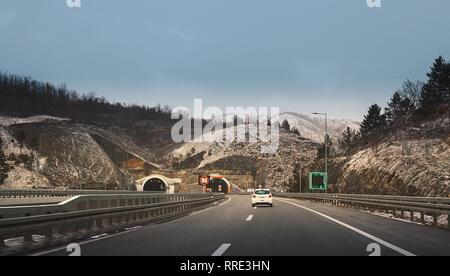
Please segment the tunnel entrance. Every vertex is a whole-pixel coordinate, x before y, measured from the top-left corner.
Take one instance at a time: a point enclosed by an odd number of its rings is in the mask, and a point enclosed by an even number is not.
[[[167,190],[167,186],[165,182],[162,179],[158,178],[151,178],[144,183],[143,187],[143,191],[151,191],[166,192]]]
[[[218,192],[228,194],[229,190],[228,184],[221,178],[211,178],[209,184],[207,184],[206,188],[211,189],[212,192]]]

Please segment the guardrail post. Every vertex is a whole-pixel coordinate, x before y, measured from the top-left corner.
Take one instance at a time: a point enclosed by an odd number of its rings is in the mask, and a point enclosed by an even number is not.
[[[78,223],[76,222],[71,225],[71,230],[69,234],[74,234],[78,232],[79,230]]]
[[[109,217],[108,219],[107,217],[107,227],[112,227],[113,225],[113,217]]]
[[[24,243],[31,243],[33,242],[32,235],[32,234],[28,232],[24,234]]]
[[[434,214],[433,215],[433,226],[437,226],[438,224],[438,215]]]
[[[414,211],[410,211],[410,221],[413,222],[415,221],[415,216],[414,218],[415,212]]]
[[[450,214],[448,214],[447,217],[447,227],[450,231]]]
[[[53,229],[51,226],[50,228],[46,230],[45,234],[45,238],[49,240],[53,239]]]
[[[103,219],[101,218],[97,219],[95,221],[95,228],[100,229],[104,228],[103,225]]]
[[[0,248],[2,248],[6,247],[4,239],[4,236],[2,235],[0,235]]]
[[[425,224],[425,219],[424,214],[425,213],[421,212],[421,223],[424,224]]]

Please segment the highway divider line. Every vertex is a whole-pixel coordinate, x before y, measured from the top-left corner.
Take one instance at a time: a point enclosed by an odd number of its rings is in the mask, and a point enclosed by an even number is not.
[[[247,221],[251,221],[253,217],[253,215],[249,215],[247,219],[245,220]]]
[[[349,229],[370,239],[380,244],[405,256],[416,256],[416,255],[408,251],[403,249],[383,240],[372,235],[352,226],[333,218],[321,213],[311,209],[295,203],[289,201],[277,199],[278,200],[285,203],[293,205],[306,210],[323,217],[336,223]]]
[[[211,210],[222,206],[230,202],[231,200],[231,198],[229,197],[224,198],[226,199],[225,201],[219,204],[217,204],[214,206],[210,207],[197,211],[195,211],[191,213],[187,216],[186,217],[194,216],[195,215]]]
[[[211,256],[222,256],[225,251],[232,245],[230,244],[224,243],[226,244],[222,244]]]

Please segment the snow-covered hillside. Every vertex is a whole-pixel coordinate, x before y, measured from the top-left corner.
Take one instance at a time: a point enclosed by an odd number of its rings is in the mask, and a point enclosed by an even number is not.
[[[286,119],[289,123],[291,128],[295,127],[300,132],[301,136],[316,142],[321,143],[325,135],[325,120],[323,116],[317,117],[311,117],[311,116],[294,113],[282,113],[279,118],[272,121],[281,123]],[[328,118],[327,122],[328,128],[328,132],[332,140],[336,141],[343,131],[347,126],[355,130],[359,130],[359,122],[354,121],[347,119],[332,119]]]

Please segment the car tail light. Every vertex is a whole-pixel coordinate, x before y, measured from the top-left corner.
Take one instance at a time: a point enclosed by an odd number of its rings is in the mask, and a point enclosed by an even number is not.
[[[273,195],[269,195],[269,198],[273,197],[271,196]]]
[[[253,195],[253,198],[256,198],[256,195]]]

